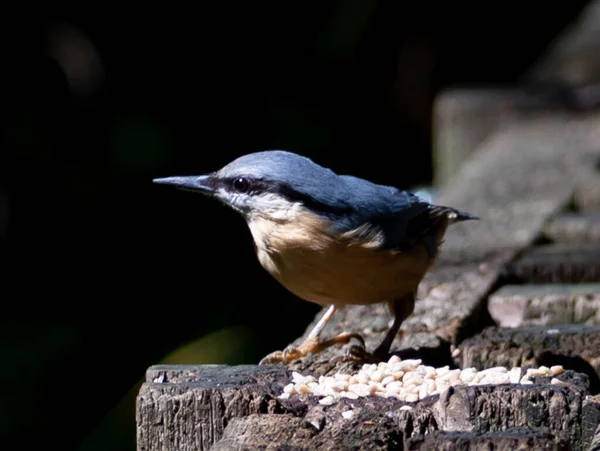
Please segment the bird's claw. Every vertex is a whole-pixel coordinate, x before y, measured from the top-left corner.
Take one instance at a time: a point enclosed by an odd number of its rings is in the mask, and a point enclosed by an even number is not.
[[[307,338],[302,344],[297,347],[290,345],[281,351],[276,351],[265,356],[258,364],[261,365],[279,363],[289,363],[295,360],[311,354],[316,354],[336,344],[348,344],[353,338],[360,342],[360,346],[364,349],[365,345],[363,337],[355,333],[343,332],[332,338],[323,341],[313,338]]]

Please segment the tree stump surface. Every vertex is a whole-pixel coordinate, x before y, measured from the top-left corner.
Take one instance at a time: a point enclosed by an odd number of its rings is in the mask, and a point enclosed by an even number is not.
[[[433,432],[462,433],[439,436],[434,440],[463,442],[480,435],[478,442],[495,444],[548,442],[581,443],[586,439],[591,442],[595,429],[581,427],[589,384],[587,376],[569,370],[556,377],[563,383],[551,384],[549,377],[532,377],[532,385],[460,386],[416,403],[399,402],[388,398],[360,398],[356,400],[344,399],[330,406],[320,405],[312,395],[300,395],[296,398],[278,399],[283,387],[291,377],[290,370],[281,365],[263,367],[214,365],[181,365],[151,367],[138,399],[138,441],[141,450],[168,449],[188,450],[207,449],[303,449],[416,449],[417,444],[428,443]],[[597,420],[598,410],[594,407],[588,417],[588,426]],[[352,418],[343,417],[342,412],[352,411]]]

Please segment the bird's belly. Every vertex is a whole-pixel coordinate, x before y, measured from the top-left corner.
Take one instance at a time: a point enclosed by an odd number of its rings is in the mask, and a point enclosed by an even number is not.
[[[356,246],[348,248],[330,248],[323,250],[296,249],[277,253],[259,252],[258,256],[264,268],[285,287],[297,296],[307,301],[323,305],[371,304],[395,300],[410,292],[415,292],[431,261],[424,246],[418,246],[405,253],[395,253]]]

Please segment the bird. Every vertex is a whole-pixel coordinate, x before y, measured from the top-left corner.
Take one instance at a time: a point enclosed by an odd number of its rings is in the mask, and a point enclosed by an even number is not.
[[[411,192],[351,175],[339,174],[303,155],[286,150],[262,150],[239,156],[219,169],[199,175],[172,176],[153,179],[153,183],[203,194],[231,208],[243,217],[249,229],[258,262],[276,281],[300,299],[321,306],[325,312],[300,344],[272,352],[260,360],[259,365],[291,362],[302,357],[319,353],[332,346],[349,344],[353,338],[360,344],[351,347],[353,357],[381,361],[386,359],[403,322],[414,310],[417,287],[438,256],[448,226],[457,222],[481,219],[471,214],[452,207],[436,205]],[[369,305],[386,303],[394,319],[383,338],[373,351],[367,351],[362,335],[347,330],[331,338],[323,338],[322,331],[338,310],[349,305]]]

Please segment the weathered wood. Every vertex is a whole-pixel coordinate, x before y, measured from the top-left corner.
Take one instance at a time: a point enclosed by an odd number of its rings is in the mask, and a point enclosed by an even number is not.
[[[588,449],[590,451],[600,451],[600,424],[599,424],[595,432],[594,438],[593,439]]]
[[[553,106],[545,98],[534,95],[522,88],[494,88],[488,87],[477,89],[472,87],[460,89],[452,87],[439,92],[434,100],[432,125],[434,186],[439,187],[445,186],[461,166],[489,135],[502,126],[520,117],[525,117],[530,111]]]
[[[586,212],[584,213],[563,213],[558,215],[550,220],[543,230],[544,235],[550,240],[554,242],[581,243],[600,242],[600,212]]]
[[[280,366],[257,367],[253,365],[232,367],[221,365],[179,366],[165,366],[161,365],[148,369],[146,383],[142,385],[137,400],[136,418],[137,424],[137,451],[172,450],[208,450],[221,436],[226,425],[232,418],[246,416],[253,413],[269,413],[278,412],[279,406],[274,394],[280,392],[291,376],[289,370]]]
[[[592,393],[598,393],[600,389],[600,326],[569,325],[551,327],[535,327],[505,328],[489,327],[479,334],[463,341],[458,347],[459,351],[456,361],[457,365],[462,368],[473,367],[480,369],[497,366],[530,368],[542,366],[562,365],[588,375],[590,379]]]
[[[600,66],[595,56],[600,50],[599,40],[600,2],[594,0],[583,10],[579,18],[557,37],[540,58],[522,78],[524,88],[516,87],[507,88],[491,87],[450,88],[440,92],[434,101],[433,114],[433,148],[434,182],[436,186],[445,186],[463,162],[496,130],[515,120],[525,117],[529,111],[561,107],[583,108],[597,104],[599,97]],[[600,197],[594,198],[600,202]]]
[[[591,163],[589,168],[597,167],[595,173],[590,172],[588,175],[582,175],[582,180],[579,181],[574,196],[574,203],[578,210],[586,212],[600,212],[600,165],[597,161],[595,164]]]
[[[146,383],[142,386],[137,404],[139,450],[307,449],[385,449],[406,447],[411,438],[430,434],[435,431],[453,431],[489,433],[519,428],[545,428],[558,439],[568,439],[574,443],[581,443],[582,404],[588,387],[586,377],[569,371],[558,376],[565,384],[552,385],[549,377],[533,378],[533,385],[464,386],[452,388],[441,395],[434,395],[412,404],[389,398],[369,397],[355,400],[343,399],[329,406],[319,405],[317,396],[303,395],[288,399],[279,399],[283,386],[291,380],[290,371],[282,366],[257,367],[247,366],[202,365],[198,366],[159,366],[148,369]],[[341,414],[350,410],[353,414],[348,418]]]
[[[572,323],[579,324],[600,325],[600,284],[549,284],[535,285],[506,285],[490,295],[488,305],[488,309],[493,320],[501,327],[540,326],[548,326]]]
[[[508,266],[508,273],[520,279],[525,283],[581,283],[600,282],[600,243],[572,244],[557,244],[537,246],[528,249],[523,252],[522,256]]]
[[[526,428],[515,428],[499,432],[484,433],[468,432],[435,432],[426,436],[415,437],[408,442],[407,451],[427,451],[431,450],[444,451],[523,451],[532,449],[546,451],[572,451],[569,440],[557,439],[547,429],[537,430]]]
[[[591,447],[596,436],[596,432],[600,426],[600,396],[593,396],[584,400],[582,410],[582,418],[581,422],[582,434],[582,448],[586,450]]]

